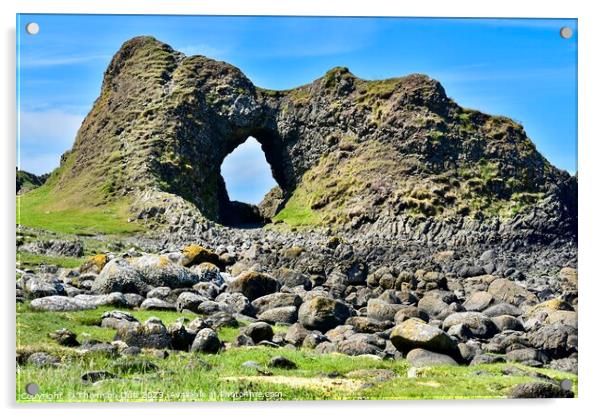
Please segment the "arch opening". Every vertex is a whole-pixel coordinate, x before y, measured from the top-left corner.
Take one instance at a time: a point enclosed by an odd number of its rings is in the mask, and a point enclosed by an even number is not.
[[[275,214],[272,209],[274,197],[281,197],[282,192],[275,178],[275,170],[269,162],[263,147],[254,136],[248,136],[244,141],[226,155],[220,166],[220,172],[223,183],[223,203],[221,204],[220,215],[221,222],[229,226],[247,228],[260,227],[269,222],[271,217]],[[270,206],[266,211],[265,205]]]

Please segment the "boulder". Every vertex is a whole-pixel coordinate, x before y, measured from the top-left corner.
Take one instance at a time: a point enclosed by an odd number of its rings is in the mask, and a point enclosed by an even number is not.
[[[367,354],[381,356],[379,355],[383,355],[383,350],[380,348],[363,340],[359,339],[346,339],[348,340],[343,340],[336,343],[336,351],[350,356],[357,356]]]
[[[207,301],[207,298],[202,296],[197,293],[189,292],[182,292],[178,297],[175,304],[176,310],[180,312],[187,310],[194,312],[198,312],[198,307],[202,302]]]
[[[166,328],[158,318],[150,317],[145,323],[141,324],[137,322],[131,322],[127,325],[119,326],[115,336],[115,340],[120,340],[124,342],[129,346],[136,346],[141,348],[164,349],[170,347],[170,336]]]
[[[199,264],[204,263],[210,263],[216,265],[222,264],[221,263],[219,256],[214,252],[202,246],[196,244],[192,244],[184,247],[181,252],[183,256],[180,261],[182,265],[188,267]]]
[[[526,382],[514,386],[509,393],[509,398],[574,398],[574,393],[570,390],[566,390],[555,384],[547,382]]]
[[[380,299],[369,299],[367,306],[367,317],[380,321],[393,321],[397,312],[403,307],[401,304],[391,304],[384,301]]]
[[[297,307],[293,306],[283,307],[278,307],[271,309],[265,311],[257,316],[258,319],[269,323],[283,323],[292,324],[296,322],[298,317],[297,311]]]
[[[221,343],[216,332],[212,329],[206,328],[199,331],[196,336],[194,340],[190,349],[193,352],[211,353],[213,354],[218,352],[221,347]]]
[[[263,296],[256,299],[250,304],[254,307],[258,315],[268,310],[280,307],[291,307],[289,306],[299,307],[303,302],[300,296],[296,294],[279,292]]]
[[[217,296],[215,299],[216,302],[225,304],[227,306],[227,310],[233,313],[237,313],[250,316],[255,314],[255,310],[250,301],[246,296],[241,293],[236,292],[234,293],[223,293]]]
[[[381,332],[385,331],[390,328],[393,327],[393,323],[390,321],[382,321],[367,317],[355,316],[347,318],[345,324],[352,326],[355,331],[359,333],[374,333]]]
[[[271,340],[274,334],[272,327],[268,323],[262,322],[256,322],[249,324],[246,328],[241,329],[241,333],[251,338],[254,343],[258,343],[264,340]]]
[[[95,309],[95,305],[69,297],[55,295],[57,296],[51,296],[35,299],[31,301],[30,306],[31,310],[48,311],[80,311],[84,310]]]
[[[176,309],[175,304],[169,302],[161,299],[155,298],[146,298],[140,306],[140,310],[146,310],[169,311],[175,311]]]
[[[297,286],[303,286],[307,290],[311,288],[312,284],[309,276],[300,272],[296,271],[286,268],[280,268],[275,272],[274,277],[280,282],[282,286],[285,286],[289,288],[293,288]]]
[[[470,295],[470,296],[463,304],[464,309],[468,311],[476,311],[481,312],[487,308],[491,304],[493,300],[493,296],[489,293],[484,291],[479,291]]]
[[[105,265],[101,272],[92,284],[92,292],[99,294],[106,294],[114,292],[128,293],[145,294],[150,290],[150,286],[145,281],[143,274],[124,259],[114,259]]]
[[[537,296],[528,291],[527,289],[507,279],[501,278],[492,281],[487,291],[493,298],[497,302],[502,302],[511,304],[517,306],[521,306],[524,302],[528,305],[536,304],[538,301]]]
[[[538,349],[551,358],[556,359],[567,357],[572,353],[577,351],[577,329],[567,325],[557,323],[550,325],[546,325],[528,334],[529,341],[533,347]]]
[[[453,313],[450,307],[446,302],[439,298],[434,295],[428,294],[419,300],[418,305],[418,309],[427,313],[430,318],[443,320],[449,315]]]
[[[401,352],[406,353],[413,349],[420,348],[435,352],[452,355],[457,358],[458,354],[458,350],[456,342],[446,333],[442,330],[436,327],[427,324],[417,319],[411,318],[394,327],[390,335],[390,339],[395,348]]]
[[[309,333],[309,331],[303,327],[300,323],[296,323],[291,326],[288,329],[284,339],[286,342],[296,346],[300,346]]]
[[[20,280],[19,284],[29,298],[39,298],[57,295],[66,295],[66,292],[62,282],[55,276],[50,274],[43,274],[39,275],[25,274]]]
[[[303,303],[300,307],[298,313],[300,323],[306,328],[312,330],[319,330],[324,332],[337,326],[344,323],[351,313],[349,307],[340,301],[322,296],[316,296],[316,297]]]
[[[142,274],[144,282],[155,287],[165,287],[174,288],[191,287],[199,281],[199,277],[183,266],[174,262],[166,255],[160,255],[148,254],[140,257],[132,258],[129,261],[132,266]]]
[[[74,300],[80,301],[84,303],[94,305],[95,307],[104,306],[110,306],[126,308],[130,308],[134,307],[122,293],[118,292],[112,292],[114,293],[94,295],[86,294],[80,294],[73,296]]]
[[[249,271],[241,274],[233,281],[228,285],[228,292],[235,293],[241,293],[250,300],[252,301],[260,297],[277,292],[280,286],[279,282],[271,276],[263,273],[253,271]]]
[[[193,266],[190,271],[198,276],[200,282],[213,283],[218,286],[223,285],[225,281],[220,271],[219,267],[212,263],[205,262],[198,265]]]
[[[447,355],[419,348],[417,348],[412,350],[407,354],[406,359],[413,367],[422,367],[443,366],[458,365],[458,363],[451,357]]]
[[[490,338],[500,331],[491,319],[491,318],[481,313],[475,312],[462,312],[458,313],[453,313],[444,320],[443,325],[443,329],[446,330],[455,325],[460,324],[464,324],[469,328],[473,335],[479,338]]]

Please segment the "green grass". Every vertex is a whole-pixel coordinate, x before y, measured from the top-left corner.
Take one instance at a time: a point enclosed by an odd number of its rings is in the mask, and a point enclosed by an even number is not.
[[[96,206],[92,205],[86,206],[84,202],[68,204],[62,204],[61,199],[57,197],[51,184],[46,184],[41,187],[17,197],[17,224],[29,227],[44,229],[56,232],[80,235],[107,234],[127,234],[142,230],[139,225],[127,222],[128,214],[128,201],[124,199],[109,204]]]
[[[33,312],[25,305],[17,305],[18,349],[31,352],[43,350],[61,357],[62,366],[54,368],[37,368],[27,364],[20,366],[17,376],[16,393],[18,402],[175,401],[214,401],[263,400],[267,398],[274,400],[365,399],[471,398],[503,398],[514,384],[534,380],[529,376],[505,376],[502,372],[505,367],[513,366],[530,372],[534,370],[523,366],[502,364],[467,367],[442,367],[422,369],[416,378],[407,378],[409,366],[405,360],[377,360],[367,357],[354,357],[338,354],[319,355],[309,350],[274,349],[265,347],[231,348],[214,355],[182,352],[172,352],[166,359],[159,359],[146,351],[136,359],[111,358],[98,354],[82,354],[73,349],[61,347],[46,336],[48,332],[65,327],[77,333],[79,340],[92,339],[111,341],[115,330],[98,327],[99,319],[103,312],[114,308],[105,307],[94,310],[67,313]],[[152,316],[160,317],[166,325],[183,316],[193,319],[196,315],[171,312],[129,311],[142,321]],[[387,369],[397,376],[387,381],[379,381],[368,376],[357,377],[345,376],[352,370]],[[107,370],[118,376],[93,385],[81,383],[81,374],[93,370]],[[282,355],[295,362],[299,368],[292,370],[267,368],[269,360],[276,355]],[[536,370],[557,380],[570,379],[577,391],[577,376],[550,370]],[[142,371],[134,366],[121,366],[145,359],[158,366],[158,371]],[[223,328],[218,332],[221,340],[229,342],[238,334],[238,329]],[[257,362],[263,371],[270,371],[273,376],[262,376],[254,369],[242,367],[243,363],[250,360]],[[39,395],[32,397],[24,393],[25,384],[36,381],[40,387]],[[285,327],[275,326],[275,332],[286,331]]]
[[[20,264],[21,268],[28,267],[38,266],[42,264],[49,265],[54,265],[65,268],[77,268],[84,262],[84,258],[69,257],[63,256],[54,256],[42,255],[24,251],[17,251],[17,260]]]
[[[281,221],[292,227],[307,226],[311,226],[320,223],[321,218],[318,213],[311,209],[308,204],[303,198],[303,196],[293,194],[293,195],[282,210],[273,218],[273,222],[277,222]]]

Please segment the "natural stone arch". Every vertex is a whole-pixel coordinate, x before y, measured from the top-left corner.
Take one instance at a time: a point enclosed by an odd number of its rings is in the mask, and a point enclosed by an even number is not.
[[[287,196],[292,193],[296,185],[296,180],[293,174],[290,152],[286,147],[284,139],[275,131],[259,126],[253,126],[249,129],[242,132],[233,140],[227,141],[220,154],[216,156],[218,171],[220,170],[225,158],[233,152],[237,147],[246,142],[249,137],[255,138],[260,145],[266,161],[270,167],[273,177],[281,191],[284,198],[280,204],[284,202]],[[225,182],[219,171],[219,222],[229,225],[238,225],[250,223],[263,223],[269,220],[261,211],[259,207],[251,204],[231,200],[227,192]]]

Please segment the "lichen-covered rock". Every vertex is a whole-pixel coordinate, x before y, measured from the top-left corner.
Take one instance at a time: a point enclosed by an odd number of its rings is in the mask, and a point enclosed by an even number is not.
[[[146,298],[140,306],[140,310],[147,310],[168,311],[175,311],[176,309],[175,304],[169,302],[158,298]]]
[[[218,286],[220,286],[225,282],[221,274],[219,267],[212,263],[206,262],[200,263],[202,264],[195,265],[190,268],[191,272],[197,275],[200,282],[209,282],[213,283]]]
[[[166,328],[159,318],[150,318],[142,324],[135,322],[131,322],[125,325],[118,327],[115,336],[115,340],[120,340],[124,342],[129,346],[136,346],[141,348],[164,349],[170,347],[170,336]]]
[[[258,315],[268,310],[280,307],[291,307],[289,306],[299,307],[303,302],[300,296],[296,294],[279,292],[263,296],[256,299],[251,303]]]
[[[440,353],[434,352],[421,348],[417,348],[412,350],[407,354],[406,359],[412,366],[418,368],[422,367],[443,366],[457,365],[458,363],[451,357],[447,355]]]
[[[475,312],[461,312],[457,313],[453,313],[446,318],[443,323],[443,329],[446,330],[455,325],[460,324],[466,325],[474,336],[482,338],[490,338],[500,331],[499,330],[493,321],[487,316],[481,313]]]
[[[275,272],[274,277],[284,286],[291,288],[298,286],[302,286],[306,289],[311,289],[311,282],[309,276],[300,272],[296,271],[286,268],[280,268]]]
[[[32,300],[29,307],[34,310],[47,311],[78,311],[96,309],[96,305],[87,302],[64,296],[49,296]]]
[[[457,343],[446,333],[438,328],[427,324],[417,319],[409,319],[394,327],[389,338],[397,350],[406,353],[413,349],[420,348],[435,352],[456,356],[458,353]]]
[[[397,312],[403,307],[401,304],[391,304],[379,299],[372,299],[368,301],[367,308],[367,317],[380,321],[393,321]]]
[[[177,311],[180,312],[187,310],[194,312],[198,312],[198,306],[203,302],[208,300],[207,298],[202,296],[199,294],[191,292],[183,292],[177,298],[175,306]]]
[[[214,330],[209,328],[206,328],[199,331],[196,336],[193,342],[190,350],[193,352],[212,353],[216,353],[220,350],[221,346],[221,342],[217,334]]]
[[[241,330],[241,334],[243,334],[251,338],[255,344],[265,340],[271,340],[274,334],[272,326],[267,323],[263,322],[256,322],[250,324]]]
[[[550,325],[546,325],[530,333],[528,337],[532,346],[539,349],[551,358],[557,359],[567,357],[572,353],[577,351],[577,329],[567,325],[557,323]]]
[[[98,294],[106,294],[115,292],[128,293],[145,294],[151,289],[146,281],[144,275],[130,263],[124,259],[113,259],[103,268],[101,272],[92,284],[92,290]]]
[[[26,274],[17,282],[17,286],[24,290],[25,294],[30,298],[39,298],[58,295],[66,295],[65,287],[61,281],[55,276],[51,274],[42,274],[38,275]]]
[[[279,282],[271,276],[259,272],[249,271],[243,273],[228,285],[228,292],[236,293],[237,292],[241,293],[250,300],[252,301],[260,297],[277,292],[280,286]]]
[[[250,316],[254,314],[255,310],[249,299],[241,293],[235,292],[233,293],[223,293],[216,297],[215,300],[216,302],[225,304],[228,310],[232,312]]]
[[[348,306],[338,300],[321,296],[316,297],[303,303],[300,307],[298,313],[299,317],[299,321],[306,329],[314,330],[326,331],[344,323],[346,319],[350,316],[350,311]]]
[[[132,314],[122,311],[114,310],[112,311],[108,311],[102,314],[101,319],[101,327],[105,327],[117,329],[118,327],[132,323],[137,323],[138,321]]]
[[[487,292],[492,295],[495,301],[507,303],[517,306],[519,306],[525,303],[529,305],[536,304],[538,301],[537,296],[531,293],[525,288],[508,279],[498,278],[489,285]]]
[[[81,273],[92,273],[99,274],[107,263],[109,260],[108,255],[100,253],[90,257],[86,262],[80,266],[79,271]]]
[[[298,316],[297,311],[297,307],[293,306],[286,306],[282,307],[277,307],[272,309],[266,310],[257,316],[258,319],[269,323],[281,323],[292,324],[296,322]]]
[[[527,382],[516,385],[512,388],[509,394],[509,398],[574,398],[574,393],[570,390],[566,390],[555,384],[547,382]]]
[[[126,308],[130,308],[134,307],[122,293],[118,292],[111,292],[113,293],[105,294],[94,295],[88,294],[79,294],[74,296],[73,299],[79,301],[96,306],[96,307],[103,306],[110,306]]]
[[[153,255],[149,254],[134,258],[128,260],[131,265],[142,274],[144,282],[155,287],[168,287],[172,288],[191,287],[199,281],[199,277],[183,266],[173,262],[165,255]]]

